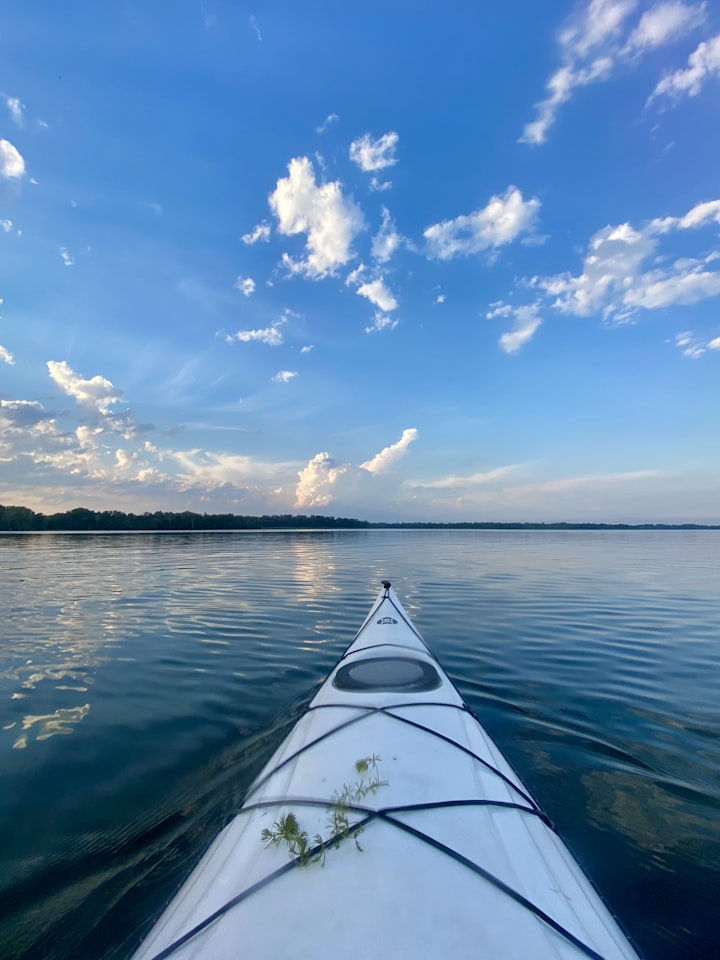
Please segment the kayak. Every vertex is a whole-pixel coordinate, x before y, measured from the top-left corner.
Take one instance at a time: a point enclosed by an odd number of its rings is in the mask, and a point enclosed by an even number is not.
[[[317,960],[324,957],[417,960],[445,957],[492,960],[638,960],[637,953],[538,805],[472,713],[418,633],[388,580],[384,584],[361,628],[296,725],[249,788],[243,804],[210,847],[134,955],[133,960]]]

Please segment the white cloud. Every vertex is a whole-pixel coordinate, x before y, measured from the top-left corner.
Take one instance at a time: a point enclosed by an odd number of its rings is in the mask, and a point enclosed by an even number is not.
[[[272,377],[272,380],[276,382],[287,383],[294,378],[298,376],[297,371],[282,370]]]
[[[258,24],[257,19],[254,15],[250,15],[248,22],[250,27],[255,33],[258,41],[262,41],[262,35]]]
[[[391,466],[406,453],[409,446],[418,436],[418,432],[416,428],[409,428],[404,430],[400,439],[395,443],[386,447],[377,454],[371,459],[360,464],[361,468],[373,474],[379,473],[387,469]]]
[[[441,293],[436,298],[434,302],[437,304],[441,304],[445,302],[446,300],[446,295]]]
[[[6,232],[10,232],[13,227],[13,222],[8,219],[2,219],[0,222],[0,227]]]
[[[708,348],[715,350],[720,350],[720,337],[718,337],[713,339],[708,342]]]
[[[244,278],[239,275],[236,279],[234,286],[237,289],[247,297],[249,297],[255,290],[256,285],[254,280],[250,277]]]
[[[316,127],[315,129],[318,134],[323,134],[332,124],[336,123],[339,119],[339,115],[333,112],[328,115],[320,126]]]
[[[707,344],[693,335],[692,331],[686,331],[675,336],[675,343],[682,352],[685,357],[692,359],[697,359],[706,352]]]
[[[618,62],[638,61],[643,54],[664,44],[675,41],[703,21],[705,4],[686,4],[676,0],[665,0],[645,11],[634,29],[628,31],[627,22],[637,5],[636,0],[592,0],[569,18],[559,35],[560,65],[546,84],[546,97],[536,104],[536,118],[525,126],[519,141],[535,145],[544,143],[562,105],[568,101],[576,89],[608,79]]]
[[[383,169],[394,165],[398,162],[395,152],[399,137],[396,132],[390,131],[374,141],[369,132],[351,143],[349,154],[351,160],[357,164],[365,173]]]
[[[18,97],[12,97],[3,94],[3,99],[14,122],[20,126],[23,124],[23,105]]]
[[[504,478],[509,474],[518,469],[517,465],[512,465],[464,476],[448,476],[437,480],[420,482],[416,486],[423,489],[459,489],[483,486]]]
[[[265,221],[263,221],[256,225],[251,232],[242,235],[241,240],[247,245],[252,245],[258,242],[268,242],[270,238],[271,229],[269,224]]]
[[[374,315],[373,323],[365,328],[365,333],[370,333],[393,329],[398,326],[398,321],[387,315],[377,311]]]
[[[689,5],[677,0],[665,0],[643,13],[639,22],[629,37],[624,51],[641,51],[653,49],[681,36],[704,22],[707,4],[705,2],[695,5]]]
[[[104,415],[110,414],[110,408],[116,404],[122,401],[122,392],[118,389],[107,379],[98,375],[86,380],[74,372],[65,361],[48,361],[47,366],[51,377],[60,389],[68,395],[74,397],[80,405]]]
[[[366,298],[383,312],[388,312],[397,308],[398,304],[395,298],[385,285],[381,278],[360,285],[357,290],[357,294]]]
[[[264,343],[270,346],[280,346],[284,341],[283,335],[276,325],[265,328],[248,330],[239,330],[234,334],[226,337],[226,341],[230,343],[234,341],[245,342],[259,342]]]
[[[327,452],[321,452],[314,456],[302,470],[298,472],[299,481],[295,493],[296,498],[295,509],[302,509],[311,507],[326,506],[333,500],[332,489],[338,480],[347,470],[347,466],[337,464],[332,456]]]
[[[302,354],[306,354],[310,352],[314,349],[314,345],[305,345],[301,348],[300,353]]]
[[[424,232],[430,257],[445,260],[458,256],[467,256],[489,248],[496,248],[511,242],[521,234],[532,231],[540,204],[538,198],[524,199],[520,190],[511,185],[502,196],[492,196],[486,207],[472,213],[430,226]]]
[[[500,338],[500,346],[507,352],[515,352],[532,337],[540,325],[539,312],[551,309],[567,315],[580,317],[599,316],[609,322],[620,323],[632,321],[639,310],[652,310],[678,305],[691,305],[720,294],[720,271],[711,266],[720,263],[720,247],[695,258],[687,256],[675,258],[659,249],[661,244],[669,244],[674,235],[720,223],[720,199],[698,203],[683,216],[655,218],[640,228],[629,223],[605,226],[590,239],[581,274],[574,275],[570,272],[522,279],[518,284],[541,295],[534,303],[515,307],[501,302],[492,305],[487,317],[513,317],[515,326]],[[697,341],[694,347],[708,345]]]
[[[373,176],[370,181],[370,190],[377,192],[383,192],[388,190],[392,188],[392,181],[381,181],[377,176]]]
[[[316,185],[312,162],[306,157],[292,159],[288,166],[289,177],[278,180],[275,191],[269,196],[269,204],[278,221],[278,230],[285,235],[306,233],[308,255],[305,260],[295,261],[287,254],[283,254],[283,262],[293,272],[301,273],[311,278],[319,279],[335,272],[338,267],[347,263],[354,255],[351,248],[353,239],[365,227],[362,213],[351,199],[343,196],[339,181]]]
[[[69,267],[73,266],[75,261],[68,251],[66,247],[61,247],[59,252],[65,266]]]
[[[499,346],[505,352],[510,354],[518,352],[526,343],[530,341],[543,321],[538,315],[539,304],[532,304],[512,308],[508,305],[501,305],[487,314],[487,318],[491,319],[498,316],[513,316],[514,324],[511,330],[502,334],[499,340]]]
[[[642,269],[655,255],[661,238],[675,230],[697,229],[712,222],[720,222],[720,200],[697,204],[683,217],[658,218],[638,230],[628,223],[604,228],[592,236],[581,274],[575,277],[568,273],[548,277],[532,278],[531,285],[539,288],[552,298],[552,307],[562,312],[578,316],[600,314],[607,319],[628,320],[639,308],[650,309],[677,304],[691,304],[720,293],[720,273],[708,270],[707,266],[718,258],[718,252],[713,252],[701,259],[678,259],[649,270]]]
[[[30,428],[45,420],[52,419],[53,414],[48,414],[42,404],[38,401],[14,400],[0,400],[0,422],[5,429],[25,429]]]
[[[397,232],[396,227],[387,208],[382,207],[382,222],[379,232],[373,237],[371,248],[372,255],[375,260],[380,263],[386,263],[398,249],[403,241],[403,237]]]
[[[14,365],[15,361],[13,354],[6,348],[0,344],[0,362],[3,362],[9,365]]]
[[[700,43],[696,50],[689,56],[687,68],[678,70],[665,76],[656,86],[648,102],[658,97],[665,95],[676,99],[683,95],[693,97],[699,94],[706,81],[712,78],[720,79],[720,34],[708,41]]]
[[[25,164],[24,159],[12,143],[4,139],[0,139],[0,177],[8,179],[19,179],[23,177],[25,173]]]

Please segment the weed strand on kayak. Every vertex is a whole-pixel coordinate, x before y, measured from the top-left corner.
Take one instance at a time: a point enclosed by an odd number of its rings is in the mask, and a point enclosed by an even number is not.
[[[364,827],[357,828],[351,832],[352,825],[349,818],[350,808],[387,785],[389,781],[381,779],[379,770],[380,756],[373,754],[355,761],[355,769],[358,774],[370,774],[350,784],[344,784],[333,796],[332,804],[328,807],[327,836],[316,834],[311,848],[308,832],[300,828],[296,815],[291,811],[279,817],[270,828],[263,828],[260,839],[268,846],[286,843],[290,860],[296,860],[301,867],[317,861],[324,866],[326,850],[330,847],[339,848],[342,841],[353,837],[357,851],[363,852],[358,838]]]

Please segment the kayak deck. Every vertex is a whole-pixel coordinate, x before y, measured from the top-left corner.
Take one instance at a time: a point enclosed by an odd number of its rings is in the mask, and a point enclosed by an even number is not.
[[[600,960],[637,960],[637,955],[600,898],[525,787],[467,707],[415,629],[387,581],[364,624],[303,715],[250,788],[240,811],[219,835],[134,956],[134,960],[262,958],[359,957],[435,958],[451,952],[455,957],[494,960]]]

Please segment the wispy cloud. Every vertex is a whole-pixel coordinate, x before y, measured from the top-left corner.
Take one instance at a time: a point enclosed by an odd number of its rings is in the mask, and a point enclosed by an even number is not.
[[[13,222],[8,219],[2,219],[0,222],[0,227],[7,233],[11,231],[13,227]]]
[[[23,105],[19,98],[10,96],[3,94],[3,99],[12,119],[18,126],[22,126],[24,121],[23,110]]]
[[[366,333],[372,333],[395,329],[398,324],[398,320],[394,319],[390,316],[381,312],[376,311],[374,315],[373,323],[364,328]]]
[[[226,341],[231,344],[233,341],[244,342],[259,342],[271,346],[279,346],[285,341],[282,332],[275,326],[258,329],[239,330],[234,334],[226,336]]]
[[[543,321],[538,315],[539,304],[535,304],[513,307],[507,304],[502,303],[493,305],[493,309],[486,315],[489,320],[498,317],[513,317],[514,323],[511,330],[502,334],[499,340],[499,346],[504,352],[512,354],[518,352],[524,345],[530,341]]]
[[[536,198],[525,200],[520,190],[511,185],[502,196],[493,196],[485,207],[474,212],[432,225],[424,231],[428,254],[431,258],[446,260],[459,256],[467,256],[492,248],[498,248],[511,242],[524,233],[529,233],[533,230],[541,201]]]
[[[234,284],[235,288],[239,290],[246,297],[251,296],[256,287],[255,281],[251,278],[238,276]]]
[[[629,18],[636,8],[636,0],[591,0],[588,4],[572,15],[559,32],[560,65],[547,82],[545,98],[536,104],[536,118],[525,126],[519,141],[534,145],[544,144],[562,105],[568,102],[577,89],[609,78],[619,62],[632,63],[649,51],[675,41],[702,22],[705,16],[705,3],[687,4],[677,0],[666,0],[646,10],[634,28],[627,27]]]
[[[0,138],[0,177],[7,179],[19,179],[23,177],[25,173],[25,161],[15,146],[7,140]]]
[[[278,221],[278,231],[284,235],[306,234],[308,255],[305,259],[295,260],[286,253],[283,257],[283,262],[291,272],[302,274],[313,279],[319,279],[334,273],[337,268],[349,262],[353,257],[352,242],[365,225],[361,210],[351,199],[343,195],[340,183],[336,181],[317,185],[313,165],[308,157],[294,158],[288,166],[289,177],[278,180],[276,188],[269,198],[269,204]]]
[[[699,94],[706,82],[712,79],[720,79],[720,34],[708,41],[700,43],[696,50],[689,57],[687,67],[668,74],[658,83],[649,99],[648,103],[661,96],[667,96],[676,100],[684,95],[693,97]]]
[[[241,238],[242,242],[248,245],[252,245],[261,242],[268,242],[270,238],[271,229],[269,224],[265,221],[262,221],[261,223],[255,226],[251,232],[244,234]]]
[[[255,33],[258,41],[262,41],[262,35],[258,23],[257,19],[254,15],[250,15],[248,21],[250,27]]]
[[[380,228],[372,240],[371,251],[373,259],[380,263],[387,263],[405,240],[398,231],[389,211],[383,206],[381,210],[382,223]]]
[[[74,259],[69,252],[66,247],[61,247],[59,251],[61,259],[62,259],[65,266],[69,267],[73,266],[75,262]]]
[[[323,134],[329,127],[335,123],[340,119],[337,113],[332,112],[325,119],[322,124],[315,128],[317,134]]]
[[[368,133],[352,142],[350,148],[350,159],[354,162],[365,172],[372,172],[394,166],[398,161],[395,152],[399,138],[397,132],[391,131],[376,140]]]
[[[0,345],[0,361],[9,365],[14,365],[15,361],[13,354],[4,346]]]

